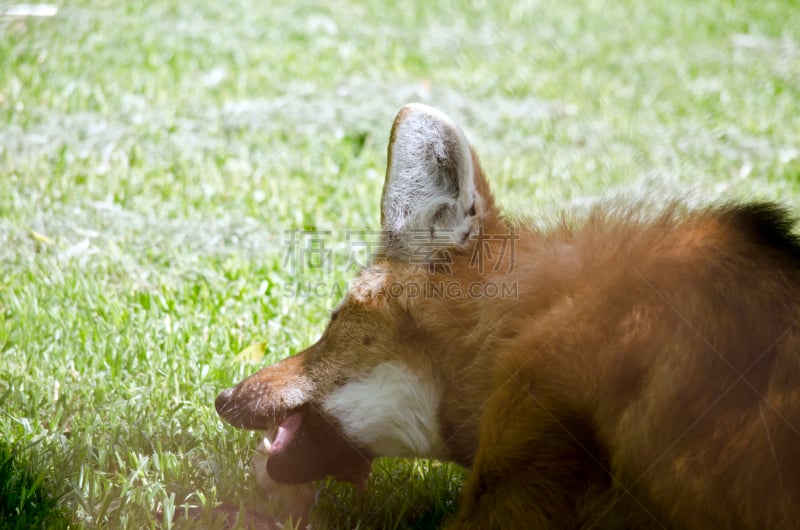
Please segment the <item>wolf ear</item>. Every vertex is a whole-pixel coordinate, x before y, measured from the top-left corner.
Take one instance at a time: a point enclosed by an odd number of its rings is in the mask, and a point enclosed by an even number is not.
[[[394,121],[389,142],[387,168],[381,207],[385,251],[392,257],[406,257],[413,252],[412,244],[434,244],[440,247],[464,247],[477,226],[477,218],[485,209],[487,202],[476,188],[476,177],[481,179],[480,189],[486,188],[482,175],[464,134],[452,120],[439,111],[425,105],[414,103],[401,108]]]

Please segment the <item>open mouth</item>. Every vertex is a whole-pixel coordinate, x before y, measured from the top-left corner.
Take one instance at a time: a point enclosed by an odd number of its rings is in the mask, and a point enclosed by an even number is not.
[[[252,400],[234,405],[231,393],[224,392],[217,398],[216,407],[221,416],[236,427],[265,431],[271,442],[267,464],[267,472],[273,480],[286,484],[301,484],[331,476],[337,480],[350,482],[360,489],[365,489],[371,469],[372,456],[369,451],[348,439],[334,420],[321,412],[314,404],[306,404],[296,408],[267,415],[252,409]]]
[[[363,448],[359,447],[344,436],[333,420],[323,415],[313,405],[305,405],[287,413],[284,419],[276,424],[277,429],[270,449],[267,464],[267,471],[274,480],[288,484],[300,484],[330,476],[336,479],[353,483],[360,489],[365,489],[371,468],[371,455]]]

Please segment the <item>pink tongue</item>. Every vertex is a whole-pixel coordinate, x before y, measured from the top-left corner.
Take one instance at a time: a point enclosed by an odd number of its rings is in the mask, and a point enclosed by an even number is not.
[[[302,422],[302,413],[298,412],[286,417],[278,426],[277,433],[269,451],[270,456],[276,454],[284,450],[291,442],[299,429]]]

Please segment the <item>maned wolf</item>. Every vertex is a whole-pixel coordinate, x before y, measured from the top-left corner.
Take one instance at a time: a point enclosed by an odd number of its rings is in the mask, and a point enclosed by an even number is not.
[[[259,372],[220,394],[215,405],[222,418],[240,428],[276,431],[267,465],[269,476],[282,483],[305,483],[328,475],[364,485],[373,457],[429,457],[453,461],[471,469],[452,528],[590,528],[800,529],[800,242],[792,232],[793,222],[781,208],[770,204],[730,204],[700,209],[673,204],[656,212],[613,204],[595,207],[580,222],[567,217],[550,228],[508,220],[498,211],[482,171],[462,131],[445,114],[414,103],[399,110],[391,132],[382,204],[382,246],[372,266],[361,271],[318,342],[304,351]]]

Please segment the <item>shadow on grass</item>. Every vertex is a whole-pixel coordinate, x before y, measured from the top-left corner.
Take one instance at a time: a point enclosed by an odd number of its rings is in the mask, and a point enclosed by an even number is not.
[[[455,514],[462,484],[466,474],[465,470],[455,465],[428,460],[405,461],[397,459],[378,459],[373,465],[373,469],[378,472],[372,474],[367,492],[360,493],[353,488],[331,480],[325,482],[311,517],[314,527],[364,529],[378,527],[400,530],[431,530],[440,528],[449,517]],[[386,526],[386,521],[392,521],[391,526]]]
[[[47,469],[32,469],[26,462],[30,461],[28,451],[32,445],[12,444],[5,440],[0,440],[0,530],[13,529],[31,529],[35,528],[60,529],[76,527],[77,523],[70,518],[58,502],[58,498],[48,491],[45,482]]]

